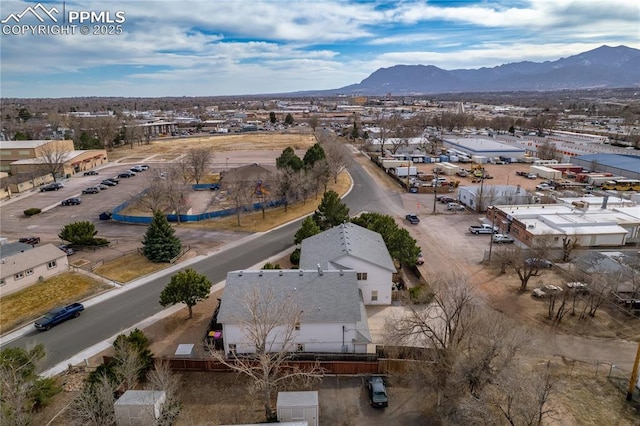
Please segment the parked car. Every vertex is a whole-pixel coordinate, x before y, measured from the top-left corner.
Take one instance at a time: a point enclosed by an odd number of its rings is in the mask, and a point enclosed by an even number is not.
[[[130,171],[124,171],[126,172],[119,173],[117,177],[120,178],[129,178],[137,175],[134,172]]]
[[[469,228],[469,232],[473,234],[488,234],[497,233],[498,231],[497,227],[495,227],[489,224],[481,224],[479,225],[471,225]]]
[[[61,244],[63,245],[59,245],[58,248],[63,251],[67,254],[67,256],[73,255],[75,252],[73,248],[66,244]]]
[[[83,194],[95,194],[100,192],[100,190],[98,187],[94,186],[93,187],[89,187],[83,190],[82,193]]]
[[[61,202],[61,205],[65,206],[72,205],[77,205],[81,204],[81,198],[79,197],[73,197],[66,199]]]
[[[538,298],[544,298],[548,295],[540,288],[536,288],[532,290],[532,296]]]
[[[56,325],[69,319],[79,317],[82,310],[84,310],[84,306],[80,303],[74,303],[63,307],[53,309],[35,322],[34,325],[38,330],[47,330]]]
[[[505,234],[495,234],[491,237],[493,238],[493,242],[498,244],[503,243],[514,243],[514,238],[509,235]]]
[[[441,197],[440,195],[438,199],[441,203],[446,204],[457,201],[456,200],[456,199],[446,195],[442,195]]]
[[[551,190],[555,188],[550,185],[545,183],[541,183],[543,184],[538,184],[536,187],[537,190]]]
[[[533,173],[530,173],[525,176],[529,179],[536,180],[538,176],[537,175]]]
[[[383,377],[379,376],[372,376],[367,379],[367,381],[369,398],[371,406],[377,408],[383,408],[388,406],[388,397]]]
[[[19,242],[31,245],[34,245],[40,243],[40,237],[32,236],[28,236],[30,237],[23,237],[19,239]]]
[[[104,184],[96,184],[96,187],[100,190],[107,190],[109,186]]]
[[[466,210],[466,207],[458,203],[452,202],[451,202],[447,204],[447,210],[462,211]]]
[[[415,214],[407,214],[405,217],[408,222],[412,224],[417,224],[421,221],[420,220]]]
[[[100,182],[101,185],[112,186],[116,186],[117,184],[117,183],[111,180],[104,180]]]
[[[539,269],[545,269],[552,268],[554,264],[550,261],[546,259],[541,258],[537,258],[533,257],[535,258],[529,258],[525,259],[525,263],[530,266]]]
[[[106,179],[107,180],[116,184],[116,185],[119,184],[120,180],[119,181],[118,177],[114,177]]]
[[[89,170],[91,171],[84,172],[83,175],[85,176],[89,176],[98,175],[99,173],[93,170]]]
[[[130,171],[135,172],[142,172],[146,170],[141,167],[143,166],[137,165],[130,168]]]
[[[589,291],[587,285],[587,284],[580,282],[570,282],[566,284],[567,287],[572,290],[579,294],[587,294]]]
[[[420,252],[417,257],[416,263],[417,265],[421,265],[425,263],[425,262],[424,258],[423,253]]]
[[[549,294],[549,293],[553,294],[554,293],[558,293],[562,292],[562,288],[558,286],[549,284],[550,285],[545,285],[541,288],[544,292]]]
[[[54,182],[49,184],[48,184],[41,187],[40,190],[42,192],[53,191],[57,191],[65,186],[63,184],[59,182]]]

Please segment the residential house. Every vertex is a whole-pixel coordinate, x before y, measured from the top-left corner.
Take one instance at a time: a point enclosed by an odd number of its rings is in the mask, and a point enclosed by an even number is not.
[[[323,270],[319,268],[312,270],[281,270],[235,271],[227,273],[225,288],[217,318],[218,323],[222,324],[222,335],[225,353],[251,354],[256,352],[256,339],[250,337],[250,331],[256,327],[256,317],[267,323],[275,320],[277,325],[268,335],[268,352],[279,351],[321,353],[365,353],[371,340],[366,313],[358,287],[355,270]],[[286,333],[286,325],[272,318],[292,306],[300,310],[299,322],[295,324],[293,338],[288,340],[282,336]]]
[[[67,254],[52,244],[45,244],[33,247],[31,245],[20,243],[9,243],[0,246],[0,294],[4,296],[23,289],[51,276],[67,271],[69,268]]]
[[[345,223],[303,240],[301,248],[300,269],[313,269],[317,267],[335,270],[354,270],[357,274],[358,287],[361,291],[365,305],[390,305],[393,285],[393,275],[396,271],[394,263],[380,234],[351,223]]]

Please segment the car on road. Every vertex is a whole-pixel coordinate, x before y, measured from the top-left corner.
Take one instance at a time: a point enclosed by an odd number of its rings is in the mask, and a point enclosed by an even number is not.
[[[405,217],[405,218],[408,222],[412,224],[416,224],[420,223],[420,220],[417,215],[413,214],[407,214]]]
[[[372,376],[367,379],[367,383],[369,398],[370,403],[372,407],[377,408],[383,408],[388,407],[388,397],[384,380],[384,378],[380,376]]]
[[[550,261],[546,259],[533,257],[534,258],[529,258],[525,259],[525,264],[529,265],[527,266],[533,267],[539,269],[548,269],[553,267],[553,263]]]
[[[117,183],[111,180],[104,180],[100,182],[101,185],[112,186],[112,187],[117,185]]]
[[[40,192],[57,191],[62,188],[64,187],[64,185],[60,183],[56,182],[53,183],[45,185],[40,188]]]
[[[85,176],[89,176],[98,175],[99,173],[93,170],[89,170],[91,171],[84,172],[83,175]]]
[[[503,243],[514,243],[514,238],[509,235],[505,234],[494,234],[492,238],[494,243],[500,244]]]
[[[26,244],[33,245],[40,243],[40,237],[32,236],[28,236],[30,237],[23,237],[19,239],[19,242]]]
[[[466,210],[466,208],[464,205],[457,203],[453,202],[451,202],[447,204],[447,210],[462,211]]]
[[[77,205],[81,204],[81,198],[79,197],[73,197],[66,199],[61,202],[61,205],[65,206],[72,205]]]
[[[66,306],[53,309],[50,311],[43,317],[35,321],[34,326],[39,330],[48,330],[52,327],[71,318],[77,318],[84,309],[84,306],[80,303],[73,303]]]
[[[120,178],[129,178],[137,175],[135,173],[131,171],[126,171],[124,172],[119,173],[117,177]]]
[[[95,194],[100,192],[100,190],[98,187],[92,186],[94,187],[89,187],[83,190],[82,189],[82,194]]]

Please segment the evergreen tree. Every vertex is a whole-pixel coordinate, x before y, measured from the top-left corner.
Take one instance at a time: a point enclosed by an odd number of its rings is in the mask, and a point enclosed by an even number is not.
[[[338,194],[334,191],[330,190],[325,193],[317,211],[313,215],[313,219],[321,230],[323,231],[331,228],[349,220],[349,208],[341,200]]]
[[[151,261],[157,263],[164,262],[168,262],[179,254],[182,248],[180,240],[175,236],[175,232],[164,215],[160,211],[156,211],[152,221],[149,226],[143,240],[143,254]]]
[[[278,121],[277,120],[275,112],[271,112],[269,113],[270,121],[273,125],[274,124]]]
[[[314,220],[312,216],[308,216],[302,223],[300,229],[296,233],[294,239],[294,244],[299,244],[305,239],[314,235],[319,234],[321,230]]]
[[[190,267],[183,271],[179,272],[171,277],[171,281],[166,286],[161,293],[160,298],[160,304],[163,306],[174,305],[178,303],[183,303],[187,305],[189,312],[189,318],[192,318],[192,308],[200,301],[208,298],[212,284],[205,276],[198,273]]]
[[[283,151],[281,155],[276,160],[276,167],[279,169],[283,169],[287,167],[291,168],[294,171],[298,171],[302,169],[303,165],[303,161],[296,155],[292,147],[286,147]]]
[[[325,151],[319,143],[315,143],[312,147],[307,150],[303,158],[303,162],[305,167],[309,168],[313,166],[315,162],[326,158]]]
[[[289,125],[293,125],[294,124],[294,120],[291,114],[289,113],[288,113],[285,118],[285,124]]]

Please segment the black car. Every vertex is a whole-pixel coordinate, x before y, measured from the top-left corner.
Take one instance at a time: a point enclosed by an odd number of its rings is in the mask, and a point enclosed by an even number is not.
[[[66,199],[61,202],[61,205],[65,206],[72,205],[77,205],[81,204],[81,199],[78,197],[73,197]]]
[[[63,186],[57,183],[51,183],[40,188],[40,192],[57,191],[61,188],[63,187]]]
[[[129,171],[126,171],[119,174],[118,173],[118,178],[129,178],[137,175],[133,172]]]
[[[109,180],[104,180],[100,182],[100,184],[108,186],[116,186],[117,184],[116,182]]]
[[[93,170],[89,170],[91,171],[84,172],[83,175],[85,176],[89,176],[98,175],[99,173]]]
[[[420,221],[420,219],[414,214],[407,214],[406,217],[406,219],[409,223],[414,224],[418,224]]]
[[[67,254],[67,256],[73,255],[75,252],[73,248],[66,244],[63,244],[58,246],[58,248]]]
[[[383,408],[388,406],[388,397],[383,377],[379,376],[372,376],[367,379],[368,390],[370,403],[372,407],[377,408]]]

